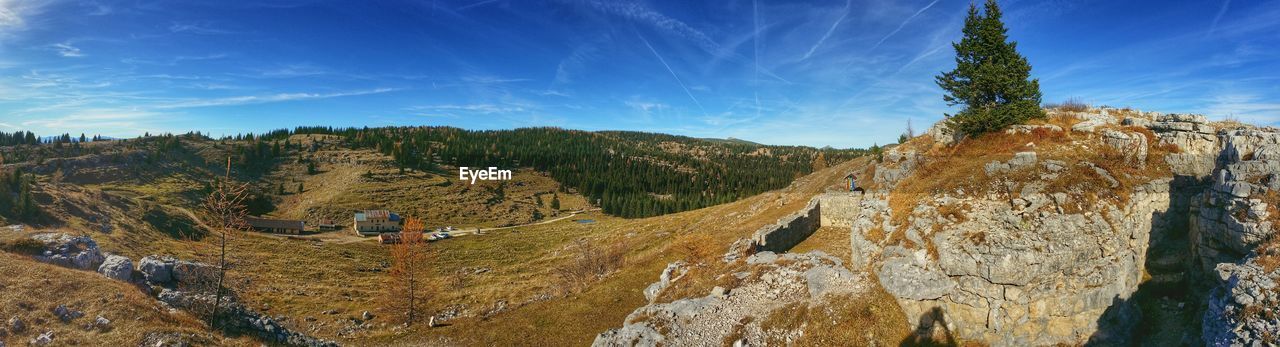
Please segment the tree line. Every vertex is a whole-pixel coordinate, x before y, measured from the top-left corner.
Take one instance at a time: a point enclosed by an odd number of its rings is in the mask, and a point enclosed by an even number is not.
[[[372,149],[389,156],[403,170],[437,171],[443,166],[519,168],[525,167],[547,172],[562,185],[561,191],[576,190],[608,213],[624,217],[645,217],[689,210],[729,202],[765,191],[784,187],[796,178],[821,167],[851,159],[862,154],[861,150],[818,149],[795,146],[768,146],[746,143],[704,140],[680,136],[635,132],[592,132],[554,128],[530,128],[478,131],[447,127],[331,128],[327,127],[300,127],[291,132],[295,134],[326,134],[340,136],[348,147]],[[275,130],[276,138],[288,138]],[[822,166],[815,166],[815,161],[822,161]]]

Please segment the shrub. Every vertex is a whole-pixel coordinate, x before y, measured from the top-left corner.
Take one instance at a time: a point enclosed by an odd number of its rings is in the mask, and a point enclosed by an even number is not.
[[[625,263],[625,256],[627,249],[624,243],[619,242],[603,247],[597,245],[585,239],[580,239],[571,244],[568,248],[573,255],[571,259],[563,265],[553,269],[553,273],[562,283],[561,289],[568,293],[574,293],[582,291],[589,285],[622,267]]]

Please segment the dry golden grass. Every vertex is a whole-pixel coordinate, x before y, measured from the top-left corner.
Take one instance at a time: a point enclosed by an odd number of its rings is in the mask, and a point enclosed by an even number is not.
[[[118,346],[137,345],[149,333],[169,333],[196,334],[195,343],[229,345],[257,345],[252,339],[242,338],[224,339],[205,330],[202,322],[184,313],[171,314],[154,300],[132,285],[103,277],[94,272],[74,270],[36,262],[24,256],[0,252],[0,291],[0,315],[6,320],[12,317],[20,317],[28,328],[22,332],[9,331],[7,336],[0,337],[7,345],[25,345],[27,341],[46,331],[53,331],[55,345],[85,345]],[[58,305],[66,305],[71,309],[83,312],[85,316],[63,323],[51,311]],[[85,329],[85,325],[91,324],[99,315],[111,320],[110,329]]]
[[[877,281],[872,280],[873,288],[866,293],[828,297],[820,304],[800,303],[792,303],[771,312],[769,316],[762,321],[761,328],[767,332],[804,331],[796,341],[777,340],[765,342],[770,345],[828,346],[847,345],[870,346],[897,346],[909,340],[910,330],[906,328],[908,320],[896,303],[896,299],[880,288]]]
[[[273,316],[286,316],[284,324],[294,330],[353,345],[432,344],[443,341],[467,345],[586,345],[600,332],[619,325],[627,314],[646,303],[641,291],[656,278],[667,263],[687,256],[676,249],[696,250],[699,257],[718,256],[735,240],[804,207],[809,199],[867,162],[861,158],[800,179],[792,187],[709,208],[644,219],[619,219],[595,212],[578,216],[596,223],[559,222],[501,230],[436,242],[427,247],[433,258],[430,281],[444,283],[425,309],[433,314],[457,309],[463,315],[438,328],[395,329],[378,303],[388,263],[385,248],[372,242],[325,241],[314,237],[279,238],[250,232],[232,240],[236,276],[246,282],[238,296],[246,306]],[[199,187],[199,178],[175,176],[171,183],[151,186],[111,178],[87,185],[68,185],[69,189],[48,189],[52,198],[68,202],[57,211],[68,219],[64,232],[91,234],[104,250],[137,259],[150,254],[169,254],[184,259],[200,259],[209,255],[209,240],[182,240],[137,220],[140,215],[157,208],[179,217],[195,207],[153,197],[191,192],[185,187]],[[570,245],[582,238],[599,245],[626,244],[626,265],[603,276],[577,293],[564,293],[552,270],[575,259]],[[304,199],[322,200],[333,195],[330,185],[348,182],[334,177],[333,182],[305,181],[306,193],[286,196],[300,201],[281,203],[285,211],[306,211]],[[436,179],[412,172],[399,179],[398,171],[376,172],[369,185],[431,185]],[[339,336],[364,309],[379,314],[367,331],[358,329]],[[529,199],[548,186],[537,182],[518,188],[509,186],[508,199]],[[98,233],[87,220],[98,213],[108,215],[114,228],[110,234]],[[715,284],[714,272],[707,270],[710,281],[694,281],[688,290],[703,295]],[[320,165],[322,180],[343,174],[336,163]],[[563,209],[586,204],[573,194],[559,193]],[[288,173],[264,179],[287,181],[306,170],[286,164]],[[77,206],[92,206],[94,211],[74,211]]]
[[[803,253],[815,250],[820,250],[827,254],[846,260],[850,258],[852,254],[851,241],[848,227],[844,227],[825,226],[819,228],[811,235],[803,241],[792,248],[789,252],[796,253]]]

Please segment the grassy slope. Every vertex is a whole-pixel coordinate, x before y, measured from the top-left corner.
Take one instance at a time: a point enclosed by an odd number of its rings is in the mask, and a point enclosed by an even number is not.
[[[487,320],[463,320],[452,326],[424,331],[430,335],[443,335],[463,344],[475,345],[588,345],[602,331],[621,325],[624,317],[646,302],[641,291],[656,278],[666,264],[679,258],[678,243],[690,234],[707,235],[722,253],[736,239],[748,236],[757,229],[803,207],[809,199],[827,187],[837,183],[850,170],[865,163],[865,159],[858,159],[802,178],[787,188],[762,194],[732,203],[665,216],[633,220],[610,219],[602,221],[593,232],[593,237],[610,240],[621,240],[631,245],[627,266],[582,293],[533,303]],[[386,339],[416,341],[413,332]],[[551,253],[555,248],[532,250],[538,253]],[[541,265],[530,269],[546,273]]]
[[[11,346],[22,345],[41,333],[53,331],[55,345],[137,345],[146,334],[151,332],[164,333],[196,334],[195,340],[228,345],[253,345],[248,338],[224,339],[208,334],[202,327],[202,323],[183,313],[170,313],[157,302],[132,285],[108,279],[92,272],[73,270],[36,262],[26,257],[0,251],[0,293],[0,311],[5,321],[14,316],[22,318],[28,329],[21,333],[10,332],[0,340]],[[86,316],[62,323],[51,311],[58,305],[66,305],[72,309],[82,311]],[[91,323],[100,315],[111,321],[111,330],[87,330],[82,327]]]
[[[624,316],[643,303],[642,289],[655,279],[664,265],[680,256],[671,250],[675,241],[692,234],[706,235],[723,250],[734,240],[803,207],[810,197],[836,182],[863,159],[804,177],[788,188],[761,194],[741,201],[683,213],[643,219],[626,220],[594,213],[578,217],[598,220],[593,224],[579,224],[570,220],[468,236],[432,244],[434,282],[439,284],[429,309],[433,312],[456,306],[469,318],[456,318],[448,328],[428,329],[417,327],[402,332],[384,318],[375,319],[372,328],[338,336],[350,326],[349,319],[366,310],[378,312],[385,278],[386,250],[369,242],[327,242],[313,239],[269,237],[250,233],[232,240],[237,269],[234,274],[246,305],[274,315],[284,315],[292,328],[317,336],[354,344],[419,343],[442,340],[472,345],[587,344],[599,332],[620,324]],[[190,259],[208,259],[213,255],[211,238],[191,242],[139,217],[154,211],[183,223],[196,223],[185,216],[196,207],[188,197],[211,174],[179,163],[165,163],[164,169],[132,176],[130,167],[107,167],[69,174],[64,184],[54,184],[45,176],[40,176],[41,203],[63,222],[55,227],[74,234],[91,234],[105,250],[137,259],[148,254],[171,254]],[[281,215],[291,216],[315,210],[305,206],[364,194],[374,185],[401,187],[424,185],[437,178],[415,172],[401,177],[377,154],[334,151],[333,155],[370,155],[347,170],[338,158],[321,162],[319,175],[307,175],[303,166],[286,158],[280,174],[262,178],[270,186],[283,182],[292,190],[300,179],[308,191],[280,201]],[[623,242],[629,245],[628,262],[624,268],[578,294],[562,295],[550,270],[570,259],[565,247],[584,236],[600,244]],[[532,200],[530,193],[551,190],[553,181],[535,174],[525,186],[512,184],[506,193],[509,200]],[[560,194],[563,210],[584,207],[586,202],[571,194]],[[221,155],[221,150],[199,143],[192,145],[198,155],[212,158]],[[478,318],[504,301],[506,309],[486,319]],[[418,196],[407,195],[395,203],[413,204],[431,192]],[[110,234],[98,231],[102,223],[112,225]],[[362,177],[367,170],[375,172],[372,179]],[[68,288],[77,295],[93,292]],[[386,198],[366,198],[370,201],[382,201]],[[474,220],[491,218],[478,214]],[[338,314],[322,314],[333,309]]]

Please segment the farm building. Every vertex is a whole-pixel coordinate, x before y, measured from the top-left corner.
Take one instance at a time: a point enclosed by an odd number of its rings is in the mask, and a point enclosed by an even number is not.
[[[401,228],[400,224],[401,220],[399,216],[386,210],[365,210],[354,214],[354,219],[353,228],[358,235],[365,236],[374,236],[386,232],[398,232]]]
[[[337,230],[338,227],[335,221],[331,219],[322,219],[318,225],[319,230]]]
[[[264,218],[253,216],[247,216],[244,221],[252,228],[259,231],[274,233],[295,234],[301,234],[305,229],[305,222],[300,220],[294,220],[272,219]]]

